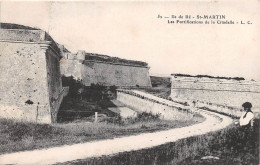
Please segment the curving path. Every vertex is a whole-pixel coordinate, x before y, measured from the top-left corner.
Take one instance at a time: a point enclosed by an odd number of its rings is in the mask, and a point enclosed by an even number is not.
[[[209,132],[216,131],[226,127],[232,123],[232,119],[226,116],[203,110],[193,109],[191,110],[198,111],[207,119],[204,122],[186,127],[151,133],[145,133],[137,135],[97,141],[71,145],[57,147],[46,149],[37,150],[20,152],[8,154],[0,155],[0,164],[52,164],[64,162],[71,161],[79,159],[84,159],[92,157],[99,157],[103,155],[112,155],[121,152],[144,149],[145,148],[149,148],[163,144],[176,141],[183,138],[187,138],[187,137],[205,134]]]

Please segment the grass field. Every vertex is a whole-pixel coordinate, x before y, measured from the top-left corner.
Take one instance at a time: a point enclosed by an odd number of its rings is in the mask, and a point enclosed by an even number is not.
[[[113,138],[116,137],[132,135],[147,132],[152,132],[160,130],[164,130],[172,128],[182,127],[201,122],[205,119],[197,115],[190,121],[172,121],[160,120],[159,117],[149,117],[149,115],[143,115],[143,117],[135,119],[123,120],[119,118],[103,118],[101,122],[96,123],[90,122],[85,122],[81,118],[81,120],[65,124],[66,123],[60,124],[49,125],[45,124],[25,123],[14,122],[10,120],[4,119],[0,119],[0,153],[8,153],[18,151],[30,150],[34,149],[51,147],[56,146],[79,143],[96,140]]]
[[[231,165],[243,164],[248,165],[259,165],[259,119],[257,119],[253,128],[247,135],[247,140],[245,140],[245,132],[235,125],[231,125],[231,126],[225,129],[215,132],[204,135],[192,137],[185,139],[180,140],[176,142],[163,145],[148,149],[136,151],[120,153],[116,155],[112,156],[103,156],[103,157],[80,160],[64,163],[66,164],[81,165],[85,164],[98,165],[104,165],[108,164],[119,165],[123,164],[126,165],[166,165],[164,164],[171,165],[217,165],[215,164],[224,165],[228,164]],[[206,156],[213,156],[214,159],[211,158],[207,159],[201,159]]]

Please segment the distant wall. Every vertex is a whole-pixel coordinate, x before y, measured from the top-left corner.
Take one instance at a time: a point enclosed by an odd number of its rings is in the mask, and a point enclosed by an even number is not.
[[[61,74],[67,77],[72,76],[76,79],[76,80],[81,79],[81,64],[79,60],[70,59],[62,58],[60,62]]]
[[[179,121],[190,120],[193,116],[194,115],[187,110],[185,112],[184,110],[180,110],[176,107],[172,107],[168,105],[163,104],[156,100],[152,100],[143,96],[131,94],[131,91],[130,93],[119,90],[117,92],[117,100],[118,100],[131,108],[137,111],[142,112],[150,112],[154,114],[156,114],[160,113],[162,118],[166,120],[181,120]]]
[[[48,88],[47,83],[47,76],[45,54],[44,52],[38,44],[30,44],[19,42],[0,42],[0,71],[1,75],[0,82],[0,117],[9,118],[25,121],[41,122],[46,123],[50,123],[51,121]]]
[[[107,86],[111,86],[113,85],[123,87],[137,87],[135,86],[144,87],[151,87],[151,83],[149,73],[149,67],[143,67],[127,65],[119,64],[108,63],[96,61],[80,60],[74,60],[62,58],[61,62],[61,66],[62,74],[66,76],[72,76],[76,79],[82,80],[83,84],[87,86],[91,86],[91,83],[103,85]]]
[[[103,63],[99,62],[85,61],[84,64],[81,69],[83,83],[88,86],[92,83],[106,85],[104,86],[109,86],[113,85],[117,86],[134,87],[138,86],[143,87],[150,87],[151,85],[149,74],[149,68],[145,67],[137,67],[133,66],[119,65]]]
[[[234,80],[221,80],[206,78],[182,77],[178,77],[172,76],[171,83],[172,81],[171,92],[171,97],[174,98],[185,99],[193,101],[197,101],[197,100],[205,102],[231,106],[237,108],[241,108],[241,106],[244,102],[248,101],[252,103],[254,111],[259,111],[260,105],[260,84],[255,82],[240,81]]]

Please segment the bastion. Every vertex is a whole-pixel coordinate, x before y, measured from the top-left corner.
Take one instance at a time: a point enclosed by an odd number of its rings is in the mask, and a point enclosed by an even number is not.
[[[45,123],[52,123],[56,122],[57,113],[63,97],[63,90],[62,86],[59,61],[62,57],[59,48],[54,40],[45,32],[41,30],[32,28],[27,28],[19,26],[6,26],[9,24],[1,24],[0,35],[0,71],[1,75],[0,80],[0,117],[30,122]]]
[[[128,60],[115,57],[110,57],[110,56],[91,53],[87,53],[84,51],[79,51],[75,54],[68,52],[63,54],[64,57],[61,61],[61,71],[63,75],[67,77],[72,75],[76,79],[81,81],[85,86],[89,86],[92,84],[97,84],[107,86],[112,86],[114,85],[120,87],[151,87],[151,83],[149,73],[149,68],[147,63],[139,61]]]
[[[237,77],[233,78],[221,77],[205,76],[201,75],[195,76],[190,75],[172,74],[171,77],[171,97],[177,99],[183,99],[188,101],[193,102],[201,101],[208,104],[214,104],[232,107],[242,109],[241,105],[245,102],[250,101],[253,105],[253,111],[259,111],[260,107],[260,83],[253,80],[247,81],[242,78]]]

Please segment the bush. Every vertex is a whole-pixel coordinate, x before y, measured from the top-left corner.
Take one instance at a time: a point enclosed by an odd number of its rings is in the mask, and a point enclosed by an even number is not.
[[[155,115],[150,112],[149,113],[145,112],[141,112],[143,113],[138,114],[134,121],[135,122],[141,122],[146,121],[144,122],[156,121],[160,120],[161,113],[160,115],[159,113]]]
[[[116,89],[118,88],[114,85],[109,87],[103,85],[97,84],[92,83],[90,86],[85,86],[83,85],[81,80],[77,80],[72,76],[68,77],[62,76],[62,82],[63,86],[69,86],[69,92],[67,97],[72,98],[70,99],[74,102],[79,101],[83,99],[86,99],[90,101],[94,101],[107,100],[115,98],[116,94]]]
[[[123,118],[119,115],[115,116],[117,117],[112,118],[108,118],[103,121],[105,121],[109,123],[112,123],[120,125],[125,125],[132,124],[140,122],[148,122],[159,121],[160,119],[161,114],[159,114],[159,113],[155,115],[150,112],[149,113],[147,112],[142,112],[137,115],[137,117],[132,118],[134,117]]]
[[[83,88],[83,86],[81,82],[82,81],[77,80],[72,76],[68,77],[62,76],[62,82],[63,86],[69,86],[69,92],[67,96],[67,97],[71,98],[73,102],[77,101],[79,100],[78,93],[79,89],[82,88]]]
[[[124,120],[120,115],[116,115],[115,117],[106,118],[101,121],[104,121],[110,123],[116,124],[119,125],[125,125],[125,121]]]
[[[109,89],[111,92],[116,93],[116,89],[118,88],[114,85],[112,86],[110,86]]]

